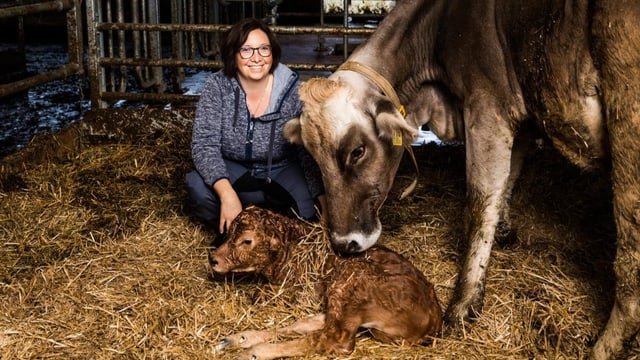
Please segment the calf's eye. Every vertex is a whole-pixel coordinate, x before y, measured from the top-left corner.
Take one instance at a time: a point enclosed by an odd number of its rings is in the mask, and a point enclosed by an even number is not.
[[[242,245],[246,246],[250,246],[251,245],[253,240],[251,239],[245,239],[242,241]]]

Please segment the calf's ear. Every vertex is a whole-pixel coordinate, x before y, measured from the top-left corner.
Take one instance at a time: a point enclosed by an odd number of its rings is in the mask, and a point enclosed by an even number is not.
[[[302,144],[301,127],[300,120],[299,116],[288,121],[285,125],[283,131],[285,139],[291,143],[298,144]]]
[[[270,249],[271,251],[277,250],[281,248],[283,244],[283,242],[281,236],[283,235],[276,234],[272,234],[269,239]]]

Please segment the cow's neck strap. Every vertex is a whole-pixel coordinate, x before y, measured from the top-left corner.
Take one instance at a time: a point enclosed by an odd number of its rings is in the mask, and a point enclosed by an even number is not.
[[[404,118],[406,115],[406,111],[403,105],[401,104],[398,96],[392,85],[383,76],[367,65],[353,61],[346,61],[340,66],[338,70],[347,70],[357,72],[376,84],[385,95],[387,95]],[[405,148],[410,155],[416,171],[416,176],[410,185],[406,187],[400,196],[400,200],[409,195],[416,188],[419,171],[416,158],[410,143],[405,143]]]
[[[340,66],[338,70],[346,70],[353,71],[365,76],[368,79],[373,82],[381,89],[384,94],[388,96],[394,105],[399,111],[403,117],[406,116],[406,111],[393,87],[383,76],[367,65],[353,61],[346,61]]]

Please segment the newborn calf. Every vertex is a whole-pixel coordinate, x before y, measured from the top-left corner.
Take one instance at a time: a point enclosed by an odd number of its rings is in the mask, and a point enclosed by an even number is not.
[[[246,331],[226,337],[216,348],[220,351],[229,346],[239,346],[247,349],[243,355],[249,359],[269,359],[315,353],[347,355],[354,350],[356,334],[359,328],[367,328],[375,339],[388,343],[403,342],[413,344],[424,343],[441,331],[442,318],[441,309],[432,284],[428,282],[424,275],[402,256],[382,246],[377,246],[365,252],[346,257],[329,254],[325,263],[326,287],[325,293],[326,313],[316,315],[279,329],[260,331]],[[276,284],[291,275],[292,269],[299,269],[286,262],[292,259],[301,238],[309,232],[308,228],[312,226],[257,207],[250,207],[241,213],[231,225],[227,240],[223,245],[210,253],[210,261],[213,271],[219,274],[234,272],[254,272],[265,276],[268,281]],[[267,343],[277,335],[307,334],[301,338],[280,343]]]

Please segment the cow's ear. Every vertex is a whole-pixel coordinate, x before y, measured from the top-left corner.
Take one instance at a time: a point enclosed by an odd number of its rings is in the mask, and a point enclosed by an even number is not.
[[[419,134],[418,129],[408,123],[398,110],[396,110],[389,112],[381,112],[376,115],[376,122],[379,138],[391,141],[396,145],[401,145],[408,142],[413,142]]]
[[[298,144],[302,144],[300,117],[296,117],[288,121],[285,125],[283,131],[285,139],[291,143]]]

